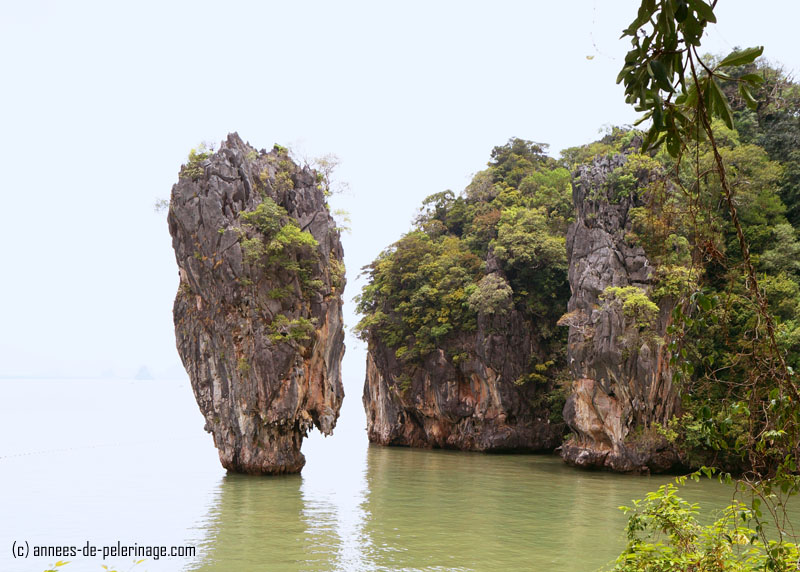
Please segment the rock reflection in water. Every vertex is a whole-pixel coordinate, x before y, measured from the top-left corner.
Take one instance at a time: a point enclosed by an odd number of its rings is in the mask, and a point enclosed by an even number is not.
[[[203,548],[205,556],[201,564],[190,570],[238,571],[243,570],[296,571],[311,572],[337,570],[357,571],[377,569],[370,559],[370,542],[364,537],[366,480],[366,447],[345,448],[329,447],[331,441],[313,440],[303,447],[309,461],[301,475],[267,478],[227,474],[220,481],[215,508],[211,511],[206,525],[209,529],[208,542]]]
[[[302,477],[261,478],[227,475],[220,481],[219,497],[207,523],[210,530],[203,563],[194,570],[346,571],[537,570],[585,571],[597,569],[612,561],[624,545],[623,530],[626,518],[617,508],[669,481],[670,477],[635,477],[599,472],[575,471],[554,456],[498,455],[376,447],[327,448],[330,442],[316,441]],[[730,499],[730,489],[712,481],[688,488],[684,495],[710,509],[723,507]]]

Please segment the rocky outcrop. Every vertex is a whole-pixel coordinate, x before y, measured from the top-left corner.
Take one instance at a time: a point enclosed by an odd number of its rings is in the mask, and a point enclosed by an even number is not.
[[[571,297],[562,324],[569,325],[568,360],[574,381],[564,409],[564,418],[574,434],[561,448],[562,457],[570,464],[626,472],[665,471],[677,461],[675,453],[652,425],[669,421],[678,406],[677,393],[663,348],[663,339],[674,304],[670,298],[659,300],[657,306],[647,297],[653,290],[654,269],[643,248],[629,241],[626,233],[631,230],[630,209],[644,204],[652,174],[636,172],[635,187],[622,189],[613,180],[612,174],[626,163],[627,155],[600,158],[576,171],[573,183],[573,196],[577,218],[568,231],[567,244]]]
[[[198,404],[206,420],[205,429],[212,433],[223,466],[230,471],[259,474],[297,473],[304,465],[301,442],[312,425],[327,435],[333,432],[343,397],[340,367],[344,350],[341,295],[344,285],[343,253],[338,231],[325,202],[322,176],[307,167],[298,167],[281,147],[259,152],[232,133],[215,153],[192,153],[172,190],[168,220],[181,279],[173,309],[178,352],[188,373]]]
[[[546,400],[548,386],[531,383],[517,383],[527,371],[532,355],[538,351],[534,327],[518,310],[512,310],[507,314],[500,316],[478,313],[477,332],[460,334],[413,365],[399,361],[394,350],[373,337],[369,342],[363,401],[366,412],[369,441],[379,444],[429,448],[433,447],[480,451],[525,451],[552,450],[562,441],[564,423],[550,421]]]

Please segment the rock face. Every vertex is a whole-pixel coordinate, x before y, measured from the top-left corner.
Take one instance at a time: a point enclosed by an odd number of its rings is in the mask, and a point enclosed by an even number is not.
[[[537,350],[532,325],[516,309],[502,316],[478,314],[477,332],[464,335],[428,355],[421,364],[411,367],[398,361],[393,350],[374,338],[369,343],[363,401],[366,412],[369,441],[379,444],[429,448],[433,447],[480,451],[523,451],[552,450],[560,443],[564,432],[564,423],[550,423],[544,400],[546,389],[529,383],[518,385],[513,382],[524,374],[532,354]],[[463,356],[456,363],[447,354]]]
[[[569,325],[568,360],[574,381],[564,409],[564,418],[575,435],[561,447],[562,458],[570,464],[626,472],[665,471],[677,461],[676,454],[651,426],[655,423],[663,423],[670,419],[678,407],[677,392],[671,382],[671,372],[663,350],[663,338],[674,304],[670,299],[660,300],[658,306],[650,306],[652,314],[648,323],[633,305],[622,307],[627,300],[642,302],[654,285],[654,268],[642,248],[627,242],[626,233],[631,227],[630,208],[643,205],[647,194],[639,192],[649,182],[640,175],[634,192],[620,193],[610,181],[612,172],[627,161],[626,155],[599,158],[576,171],[573,183],[573,196],[577,218],[570,228],[567,239],[571,296],[562,324]],[[638,308],[647,312],[646,302]]]
[[[178,352],[189,375],[197,402],[206,420],[205,429],[212,433],[223,466],[230,471],[258,474],[298,473],[306,462],[300,450],[302,440],[312,426],[329,435],[335,426],[343,397],[340,367],[344,351],[341,296],[344,285],[343,253],[338,230],[326,207],[321,176],[307,167],[299,168],[278,145],[269,152],[255,150],[232,133],[215,154],[192,154],[172,190],[168,221],[181,279],[173,309]]]

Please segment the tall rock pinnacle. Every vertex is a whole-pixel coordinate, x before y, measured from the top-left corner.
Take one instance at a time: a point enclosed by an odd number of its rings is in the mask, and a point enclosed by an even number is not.
[[[341,360],[344,354],[342,311],[344,280],[343,253],[339,233],[326,205],[323,177],[308,167],[298,167],[281,147],[259,152],[233,133],[214,154],[193,152],[172,189],[168,220],[181,279],[173,308],[178,351],[190,378],[195,396],[206,421],[205,429],[212,433],[223,466],[231,471],[255,474],[299,473],[305,463],[300,444],[312,426],[329,435],[335,426],[344,394],[341,379]]]

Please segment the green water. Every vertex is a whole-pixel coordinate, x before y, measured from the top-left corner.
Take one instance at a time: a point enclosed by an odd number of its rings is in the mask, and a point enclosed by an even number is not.
[[[372,447],[366,453],[366,469],[353,479],[321,493],[315,479],[337,478],[330,468],[315,475],[273,479],[226,475],[221,483],[215,508],[209,514],[204,560],[192,570],[494,570],[548,570],[581,571],[600,569],[613,561],[623,545],[624,515],[616,508],[671,480],[667,477],[636,477],[570,469],[554,456],[506,456]],[[730,499],[730,489],[712,481],[686,487],[685,498],[703,503],[704,507],[721,509]]]
[[[195,556],[151,559],[131,569],[132,559],[73,558],[64,572],[103,572],[102,566],[130,572],[395,571],[518,571],[590,571],[606,567],[623,548],[625,517],[617,508],[671,480],[670,476],[644,477],[575,470],[550,455],[495,455],[368,446],[362,408],[357,400],[346,401],[333,438],[312,433],[302,447],[308,461],[301,475],[272,478],[228,475],[223,470],[187,382],[30,381],[0,380],[0,433],[9,437],[0,441],[0,571],[37,572],[50,568],[55,558],[14,558],[10,549],[14,542],[53,546],[130,544],[197,547]],[[731,489],[710,480],[686,488],[683,497],[703,504],[704,513],[722,508],[730,501]],[[36,404],[36,414],[19,404]]]

